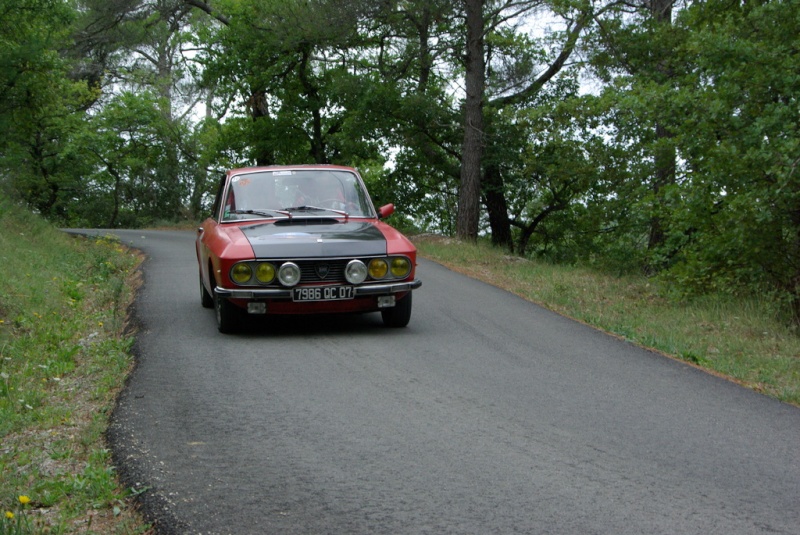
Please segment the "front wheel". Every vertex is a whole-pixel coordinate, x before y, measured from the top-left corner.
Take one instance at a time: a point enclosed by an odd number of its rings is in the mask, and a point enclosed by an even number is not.
[[[200,289],[201,303],[204,308],[214,308],[214,299],[205,287],[203,283],[202,274],[200,276]]]
[[[214,291],[214,302],[219,333],[228,334],[236,332],[239,326],[239,321],[241,317],[240,309],[233,304],[227,299],[219,296]]]
[[[412,307],[412,292],[408,292],[404,297],[396,301],[396,303],[394,307],[383,309],[381,311],[382,318],[385,326],[395,328],[401,328],[407,326],[410,320]]]

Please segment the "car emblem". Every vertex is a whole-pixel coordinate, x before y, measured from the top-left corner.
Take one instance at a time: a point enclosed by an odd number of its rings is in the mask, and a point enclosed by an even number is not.
[[[318,264],[315,268],[316,274],[317,274],[319,278],[324,279],[329,274],[330,268],[328,264]]]

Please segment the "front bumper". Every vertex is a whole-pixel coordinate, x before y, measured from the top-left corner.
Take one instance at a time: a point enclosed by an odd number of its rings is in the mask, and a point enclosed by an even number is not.
[[[292,288],[264,288],[232,289],[216,287],[214,292],[220,297],[234,299],[292,299]],[[355,297],[384,295],[388,295],[410,291],[419,288],[422,283],[419,279],[412,281],[407,281],[379,284],[368,284],[355,287]]]

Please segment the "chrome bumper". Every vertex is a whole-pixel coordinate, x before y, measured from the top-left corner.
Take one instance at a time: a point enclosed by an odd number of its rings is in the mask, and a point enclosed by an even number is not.
[[[215,290],[216,295],[224,298],[247,299],[292,299],[292,288],[229,289],[217,287]],[[414,290],[420,287],[422,283],[420,280],[393,283],[379,284],[371,284],[359,286],[355,286],[355,297],[375,295],[389,295]]]

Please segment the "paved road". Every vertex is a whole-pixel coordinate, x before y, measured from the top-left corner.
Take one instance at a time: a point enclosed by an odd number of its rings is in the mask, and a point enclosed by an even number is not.
[[[682,364],[637,348],[427,261],[418,268],[424,286],[416,293],[411,325],[402,331],[382,328],[379,315],[305,320],[276,320],[252,326],[241,335],[219,335],[212,311],[200,307],[192,233],[125,231],[117,234],[150,256],[144,266],[145,283],[136,307],[141,329],[138,343],[139,363],[116,411],[111,434],[117,458],[129,482],[147,490],[141,495],[148,513],[158,520],[160,533],[234,534],[309,533],[416,534],[420,533],[647,534],[715,534],[800,533],[800,411]]]

